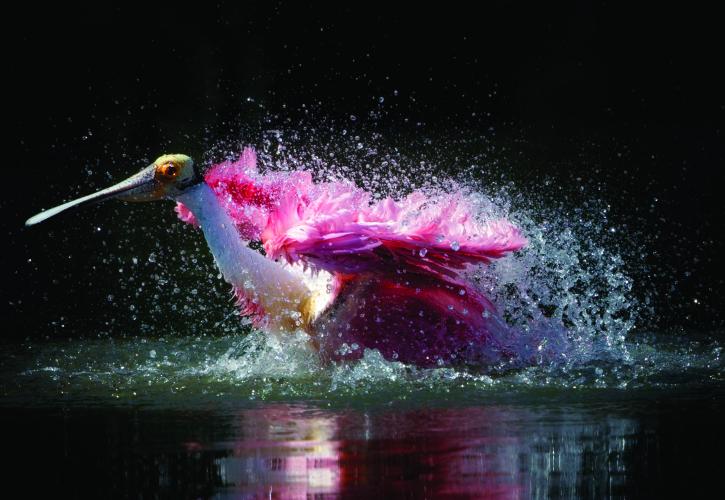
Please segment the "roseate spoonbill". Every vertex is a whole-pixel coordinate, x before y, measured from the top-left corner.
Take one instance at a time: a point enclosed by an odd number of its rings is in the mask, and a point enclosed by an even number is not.
[[[111,198],[129,201],[176,200],[178,217],[201,228],[221,274],[232,286],[244,314],[251,316],[257,326],[277,335],[304,329],[324,360],[360,358],[365,348],[378,349],[385,358],[426,366],[486,360],[492,352],[506,355],[508,331],[491,302],[464,277],[463,270],[471,264],[487,263],[524,246],[526,242],[519,230],[506,220],[477,221],[465,197],[457,193],[431,197],[417,191],[398,201],[389,198],[375,203],[370,194],[348,182],[313,182],[309,171],[258,173],[255,151],[247,147],[237,161],[215,164],[203,177],[190,157],[180,154],[164,155],[138,173],[113,186],[37,214],[26,222],[29,227],[68,209]],[[248,246],[251,240],[262,241],[266,256]]]

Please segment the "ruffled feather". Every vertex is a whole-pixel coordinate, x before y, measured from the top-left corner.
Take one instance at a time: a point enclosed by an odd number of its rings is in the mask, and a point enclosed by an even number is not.
[[[205,176],[205,180],[218,196],[246,239],[261,239],[268,256],[273,259],[282,258],[291,263],[299,262],[334,273],[354,274],[363,272],[393,273],[403,268],[418,272],[453,278],[469,264],[486,263],[523,247],[527,242],[518,229],[506,220],[477,221],[473,206],[464,195],[452,194],[431,198],[418,190],[399,201],[388,198],[373,204],[368,193],[350,183],[336,182],[313,184],[310,172],[274,173],[261,176],[256,167],[256,155],[251,148],[246,147],[238,161],[215,164]],[[176,209],[182,221],[196,223],[192,213],[179,203]]]

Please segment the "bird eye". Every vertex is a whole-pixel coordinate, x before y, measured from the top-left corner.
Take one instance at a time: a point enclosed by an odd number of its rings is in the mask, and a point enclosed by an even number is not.
[[[162,175],[171,178],[175,177],[178,171],[177,167],[173,164],[169,163],[164,165],[160,168]]]

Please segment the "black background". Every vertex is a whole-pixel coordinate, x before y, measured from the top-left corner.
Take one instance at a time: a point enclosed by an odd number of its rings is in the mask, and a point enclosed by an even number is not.
[[[393,144],[398,129],[402,144],[410,130],[404,122],[419,123],[435,138],[462,130],[485,134],[494,128],[500,141],[516,141],[533,180],[552,172],[571,183],[580,176],[597,176],[623,221],[629,209],[643,214],[631,230],[652,235],[645,260],[663,262],[651,286],[662,289],[656,312],[667,326],[710,330],[723,322],[722,233],[725,100],[723,89],[723,44],[721,17],[684,3],[677,7],[607,2],[488,2],[474,10],[474,2],[431,4],[364,3],[242,2],[193,8],[178,4],[156,5],[20,6],[3,14],[3,134],[7,142],[2,164],[3,306],[9,327],[4,338],[24,338],[58,333],[58,317],[64,316],[72,335],[84,326],[85,317],[119,314],[102,300],[117,278],[114,269],[90,268],[88,262],[108,250],[85,231],[100,219],[111,229],[105,239],[122,245],[123,227],[113,227],[113,211],[99,206],[94,219],[59,218],[52,226],[24,230],[23,221],[38,210],[98,187],[137,169],[164,151],[183,151],[203,157],[217,136],[230,135],[245,122],[276,114],[293,121],[303,114],[303,104],[333,120],[366,113],[381,95],[386,98],[386,116],[378,126]],[[105,277],[88,287],[80,277],[92,272]],[[149,221],[148,238],[163,238]],[[654,211],[648,210],[654,197],[659,200]]]

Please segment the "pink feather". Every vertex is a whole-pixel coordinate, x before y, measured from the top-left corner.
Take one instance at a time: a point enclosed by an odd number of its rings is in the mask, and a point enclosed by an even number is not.
[[[256,155],[253,149],[245,148],[239,160],[213,165],[204,179],[213,190],[237,225],[244,239],[261,239],[268,257],[306,265],[333,273],[337,278],[340,291],[355,276],[374,283],[374,297],[396,295],[411,308],[416,308],[448,318],[431,336],[448,334],[450,345],[438,351],[461,349],[473,337],[491,343],[493,327],[485,311],[495,312],[492,304],[458,274],[470,264],[486,263],[522,248],[527,243],[520,231],[507,220],[477,221],[470,201],[461,194],[448,194],[433,198],[417,190],[401,200],[387,199],[374,203],[368,193],[350,183],[339,182],[313,183],[311,173],[304,171],[261,175],[256,168]],[[375,345],[385,354],[396,355],[405,343],[390,343],[386,341]],[[196,223],[192,213],[180,203],[175,208],[182,221]],[[245,312],[260,317],[264,314],[243,298]],[[400,309],[395,314],[402,315],[419,313]],[[459,333],[452,331],[463,323]]]

